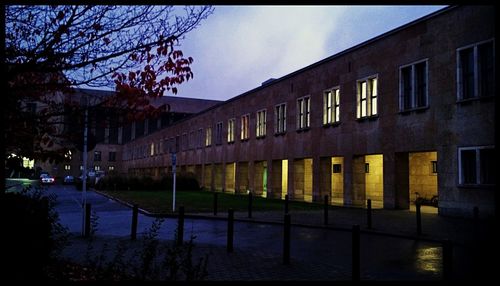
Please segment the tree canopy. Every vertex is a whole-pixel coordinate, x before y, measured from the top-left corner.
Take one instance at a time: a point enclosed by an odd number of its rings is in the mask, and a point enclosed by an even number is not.
[[[194,60],[190,57],[185,57],[179,47],[184,36],[195,28],[214,11],[211,6],[110,6],[80,5],[22,6],[5,6],[5,63],[8,93],[5,113],[5,154],[13,153],[35,159],[50,159],[61,160],[70,145],[62,144],[68,137],[57,127],[65,123],[56,118],[69,115],[81,116],[81,102],[67,101],[63,95],[72,93],[75,87],[114,87],[116,93],[111,97],[98,101],[95,105],[138,111],[133,118],[158,111],[150,103],[152,99],[169,93],[177,94],[177,86],[194,77],[190,66]],[[36,111],[31,105],[38,102]]]

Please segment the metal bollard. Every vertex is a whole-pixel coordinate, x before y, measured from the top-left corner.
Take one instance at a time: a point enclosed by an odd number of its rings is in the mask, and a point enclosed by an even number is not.
[[[252,218],[252,204],[253,196],[251,191],[248,195],[248,218]]]
[[[233,247],[234,227],[234,210],[230,208],[228,211],[228,215],[227,240],[227,252],[231,253],[232,251],[233,253]]]
[[[324,225],[328,225],[328,195],[325,195],[324,198]]]
[[[215,217],[217,214],[217,209],[218,197],[218,193],[214,192],[213,207],[213,213]]]
[[[285,205],[284,210],[285,214],[288,214],[289,210],[289,197],[287,193],[285,196]]]
[[[447,239],[448,240],[444,240],[442,245],[443,249],[443,279],[446,281],[450,281],[452,277],[452,261],[453,257],[452,253],[453,249],[451,241]]]
[[[417,231],[417,235],[421,235],[422,234],[421,217],[421,206],[420,202],[416,202],[416,217]]]
[[[91,205],[90,203],[86,203],[85,206],[85,219],[84,236],[86,238],[90,237],[90,230],[91,226],[90,222],[91,218]]]
[[[133,205],[132,214],[132,218],[131,235],[131,240],[135,240],[136,238],[137,231],[138,213],[138,205],[136,204]]]
[[[372,227],[372,212],[371,199],[368,199],[367,202],[367,225],[368,229],[371,229]]]
[[[359,225],[353,225],[352,228],[352,280],[355,281],[360,281],[360,229]]]
[[[183,240],[184,222],[184,206],[180,206],[179,209],[178,221],[177,236],[177,245],[179,246],[183,244]]]
[[[290,238],[291,230],[290,232],[291,224],[291,219],[290,214],[285,214],[284,219],[284,231],[283,252],[283,264],[285,265],[289,265],[290,263]]]

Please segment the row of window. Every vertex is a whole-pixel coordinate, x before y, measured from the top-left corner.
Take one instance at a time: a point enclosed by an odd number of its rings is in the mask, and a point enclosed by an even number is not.
[[[108,154],[108,161],[111,162],[116,162],[116,152],[112,151],[111,150]],[[102,161],[102,152],[100,151],[94,151],[94,161]],[[80,157],[81,161],[83,160],[83,157]],[[83,156],[83,153],[80,155]]]
[[[459,101],[489,96],[493,96],[494,86],[494,41],[491,40],[457,49],[457,97]],[[403,112],[429,107],[428,94],[428,60],[424,59],[416,62],[401,66],[399,70],[399,110]],[[223,122],[218,122],[213,133],[211,126],[206,128],[204,135],[202,129],[197,130],[196,137],[194,131],[182,134],[182,145],[179,136],[161,140],[156,144],[152,143],[149,155],[159,154],[163,152],[171,152],[211,146],[212,144],[219,145],[223,143]],[[356,119],[362,119],[378,116],[378,75],[373,75],[356,81]],[[339,86],[324,91],[323,97],[323,126],[335,125],[340,123],[340,101],[341,91]],[[297,132],[310,129],[311,107],[310,96],[305,96],[297,99],[296,113],[296,126]],[[280,103],[274,107],[274,132],[277,136],[287,132],[287,103]],[[262,138],[266,136],[267,110],[263,109],[256,111],[255,138]],[[247,141],[250,137],[250,114],[243,114],[240,119],[240,141]],[[226,142],[230,144],[235,141],[237,129],[236,124],[236,118],[229,118],[227,125],[227,135]],[[128,154],[123,155],[129,159],[147,156],[147,150],[138,147],[134,150],[129,150]]]
[[[100,171],[101,169],[100,165],[94,165],[93,168],[94,171]],[[66,171],[70,171],[71,169],[71,165],[67,164],[65,164],[64,168]],[[108,171],[112,171],[116,169],[115,168],[114,166],[108,166]],[[83,165],[80,165],[80,171],[83,171]]]

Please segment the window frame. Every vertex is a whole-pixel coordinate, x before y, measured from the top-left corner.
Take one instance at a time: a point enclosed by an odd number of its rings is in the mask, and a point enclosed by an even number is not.
[[[286,102],[284,102],[279,104],[275,105],[274,110],[275,115],[274,118],[274,131],[275,135],[279,135],[287,133],[286,132],[286,127],[287,123],[286,121],[287,117]]]
[[[310,129],[310,121],[311,99],[311,95],[307,95],[296,99],[297,113],[297,123],[296,127],[297,131],[305,131]],[[300,104],[306,102],[307,99],[307,106],[304,104]],[[304,108],[303,109],[303,105],[306,107]]]
[[[491,38],[486,40],[460,47],[456,49],[456,102],[458,103],[477,100],[484,98],[490,98],[496,96],[494,91],[492,96],[481,96],[480,94],[479,85],[480,81],[479,74],[479,55],[478,50],[480,45],[486,44],[492,42],[493,58],[493,62],[495,62],[495,38]],[[474,96],[468,98],[463,98],[463,89],[461,88],[463,79],[462,78],[462,69],[460,57],[462,51],[472,48],[473,55],[474,91]],[[496,66],[494,63],[493,68],[493,78],[495,78],[496,70]],[[495,84],[495,81],[492,83]]]
[[[235,122],[235,118],[230,118],[229,120],[228,118],[227,136],[227,143],[234,143],[235,141]]]
[[[212,144],[212,127],[210,126],[205,129],[206,130],[205,135],[205,147],[210,147]]]
[[[250,126],[249,128],[250,122],[250,113],[248,113],[242,115],[240,121],[241,121],[240,136],[240,141],[245,141],[249,140],[250,136]]]
[[[428,109],[430,107],[429,100],[429,58],[424,58],[399,67],[399,112],[403,113],[416,110]],[[421,63],[425,63],[425,102],[426,104],[422,106],[417,106],[418,97],[417,90],[417,70],[416,66]],[[408,108],[405,107],[404,97],[403,72],[404,68],[410,68],[411,95],[410,96],[410,107]]]
[[[323,91],[323,127],[334,126],[340,124],[340,86],[338,85]],[[328,94],[331,94],[330,98],[328,98]],[[338,93],[338,103],[337,100],[337,91]]]
[[[265,108],[257,111],[256,112],[256,129],[255,127],[256,133],[256,137],[257,139],[264,138],[266,135],[267,123],[266,125],[267,119],[267,111]]]
[[[478,150],[485,149],[491,149],[495,150],[495,145],[486,145],[482,146],[476,146],[458,147],[457,150],[458,166],[457,164],[458,170],[458,187],[476,187],[495,186],[497,183],[490,184],[481,182],[481,170],[480,151]],[[475,168],[476,183],[464,183],[464,176],[462,166],[462,157],[461,155],[462,151],[466,151],[469,150],[475,150]]]
[[[379,74],[377,73],[372,75],[356,80],[356,120],[361,121],[367,119],[376,118],[380,115],[379,108]],[[366,85],[366,94],[364,100],[362,97],[362,85],[364,82]],[[367,115],[363,116],[362,115],[363,106],[362,102],[366,102],[364,106]],[[368,83],[376,79],[376,89],[372,88],[373,84]],[[376,113],[373,113],[373,102],[376,102]],[[374,96],[373,90],[377,91]]]

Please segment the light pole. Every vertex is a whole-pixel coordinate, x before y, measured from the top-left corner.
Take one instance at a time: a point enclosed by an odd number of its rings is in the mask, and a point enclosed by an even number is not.
[[[176,191],[176,153],[172,153],[172,163],[173,181],[173,202],[172,211],[175,212]]]
[[[88,100],[86,96],[85,99],[85,112],[84,125],[84,129],[83,156],[83,162],[82,189],[82,236],[85,235],[85,212],[87,197],[86,191],[87,165],[87,157],[88,153],[87,149],[88,141]]]

